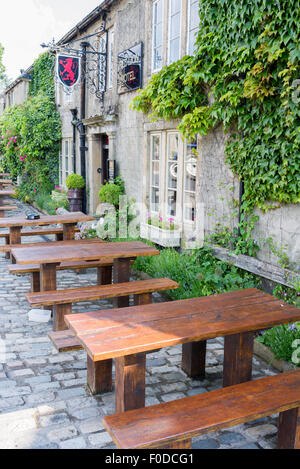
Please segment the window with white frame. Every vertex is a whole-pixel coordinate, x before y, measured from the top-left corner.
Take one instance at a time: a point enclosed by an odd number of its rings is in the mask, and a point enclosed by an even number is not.
[[[149,190],[150,214],[155,215],[159,214],[162,218],[167,220],[171,218],[180,224],[191,227],[194,227],[196,208],[196,176],[197,154],[197,139],[190,142],[183,141],[180,137],[177,131],[172,130],[168,131],[154,132],[150,134],[150,185]]]
[[[153,52],[152,50],[153,58],[153,63],[152,67],[153,71],[159,71],[162,67],[163,42],[163,0],[156,0],[153,4]]]
[[[189,0],[189,6],[188,29],[187,48],[187,52],[190,56],[191,55],[195,54],[197,33],[199,29],[199,0]]]
[[[72,143],[71,139],[64,139],[62,143],[62,161],[64,169],[64,176],[65,178],[70,174],[73,172],[72,159],[71,152],[72,154],[71,143]]]
[[[161,134],[151,134],[150,163],[150,202],[151,212],[157,213],[159,212],[160,194],[159,196],[160,188],[160,171],[161,149]]]
[[[63,183],[63,170],[62,153],[62,148],[61,146],[59,153],[59,184],[62,185]]]
[[[181,27],[181,0],[169,0],[169,23],[168,46],[168,63],[170,64],[176,61],[180,58],[180,49]]]
[[[109,32],[108,41],[108,74],[107,78],[108,82],[108,88],[111,89],[113,85],[113,70],[114,50],[114,31],[112,28]]]

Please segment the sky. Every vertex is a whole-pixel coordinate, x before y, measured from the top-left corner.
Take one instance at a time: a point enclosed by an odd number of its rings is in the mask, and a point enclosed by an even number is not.
[[[20,74],[20,69],[26,70],[45,49],[40,48],[40,44],[44,43],[48,44],[54,37],[57,42],[61,38],[95,8],[102,3],[102,0],[0,0],[0,42],[4,47],[3,63],[6,69],[6,73],[10,79],[16,79]]]

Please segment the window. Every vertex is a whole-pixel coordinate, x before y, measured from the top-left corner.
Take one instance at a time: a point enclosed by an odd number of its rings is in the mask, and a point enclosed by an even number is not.
[[[177,204],[178,196],[177,198],[178,185],[178,175],[179,153],[179,137],[177,132],[168,134],[167,153],[167,215],[171,217],[176,217],[177,213]]]
[[[108,60],[108,88],[112,88],[113,84],[113,68],[114,50],[113,52],[114,46],[114,30],[110,30],[109,33],[109,41]]]
[[[180,48],[181,26],[181,0],[169,0],[169,29],[168,52],[168,63],[170,64],[180,58]]]
[[[157,71],[162,68],[163,38],[163,0],[158,0],[153,3],[153,67],[153,71]]]
[[[197,139],[196,139],[190,143],[187,143],[185,147],[184,162],[184,186],[183,205],[184,209],[183,216],[184,220],[190,222],[195,222],[195,206],[196,198],[195,200],[196,186],[196,170],[197,158],[196,160],[197,152]]]
[[[193,228],[195,220],[196,210],[196,176],[197,154],[197,139],[189,143],[182,140],[177,131],[171,130],[169,131],[156,132],[150,134],[150,183],[149,191],[150,209],[151,214],[159,215],[164,219],[173,218],[178,224],[182,224],[187,227]]]
[[[69,157],[69,140],[64,140],[63,143],[63,156],[65,164],[65,177],[67,177],[71,171]]]
[[[189,0],[189,8],[188,31],[188,42],[187,53],[192,56],[195,52],[196,46],[196,40],[197,34],[199,27],[199,0]]]
[[[150,202],[151,212],[158,213],[159,211],[159,206],[160,198],[159,194],[160,180],[160,170],[161,148],[161,135],[151,135],[151,148],[150,153],[151,151],[150,176]]]

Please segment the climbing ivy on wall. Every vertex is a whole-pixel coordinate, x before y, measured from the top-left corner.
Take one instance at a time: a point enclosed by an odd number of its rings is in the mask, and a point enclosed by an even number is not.
[[[289,0],[241,0],[237,3],[230,0],[199,0],[200,25],[195,56],[188,56],[164,68],[152,77],[148,84],[133,101],[132,108],[148,114],[154,119],[180,119],[179,129],[184,137],[189,138],[197,134],[203,135],[221,123],[230,137],[227,141],[226,148],[227,161],[234,173],[245,181],[244,209],[250,212],[256,206],[265,209],[284,203],[300,203],[299,108],[298,88],[300,76],[299,61],[300,56],[299,39],[300,2]]]
[[[22,176],[22,181],[18,189],[18,195],[21,199],[29,202],[35,199],[38,194],[50,192],[58,181],[59,153],[61,134],[61,120],[56,108],[54,99],[53,58],[48,52],[40,56],[33,65],[32,76],[32,81],[30,85],[29,98],[21,105],[11,107],[6,109],[0,119],[0,152],[2,169],[8,170],[16,180],[17,176]]]

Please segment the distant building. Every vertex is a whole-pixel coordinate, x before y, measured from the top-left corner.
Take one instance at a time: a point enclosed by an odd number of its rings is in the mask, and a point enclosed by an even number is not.
[[[12,106],[21,104],[27,100],[29,92],[29,84],[31,80],[31,74],[30,76],[31,67],[25,71],[21,70],[21,75],[11,83],[8,86],[0,96],[0,115],[2,114],[5,108]]]

